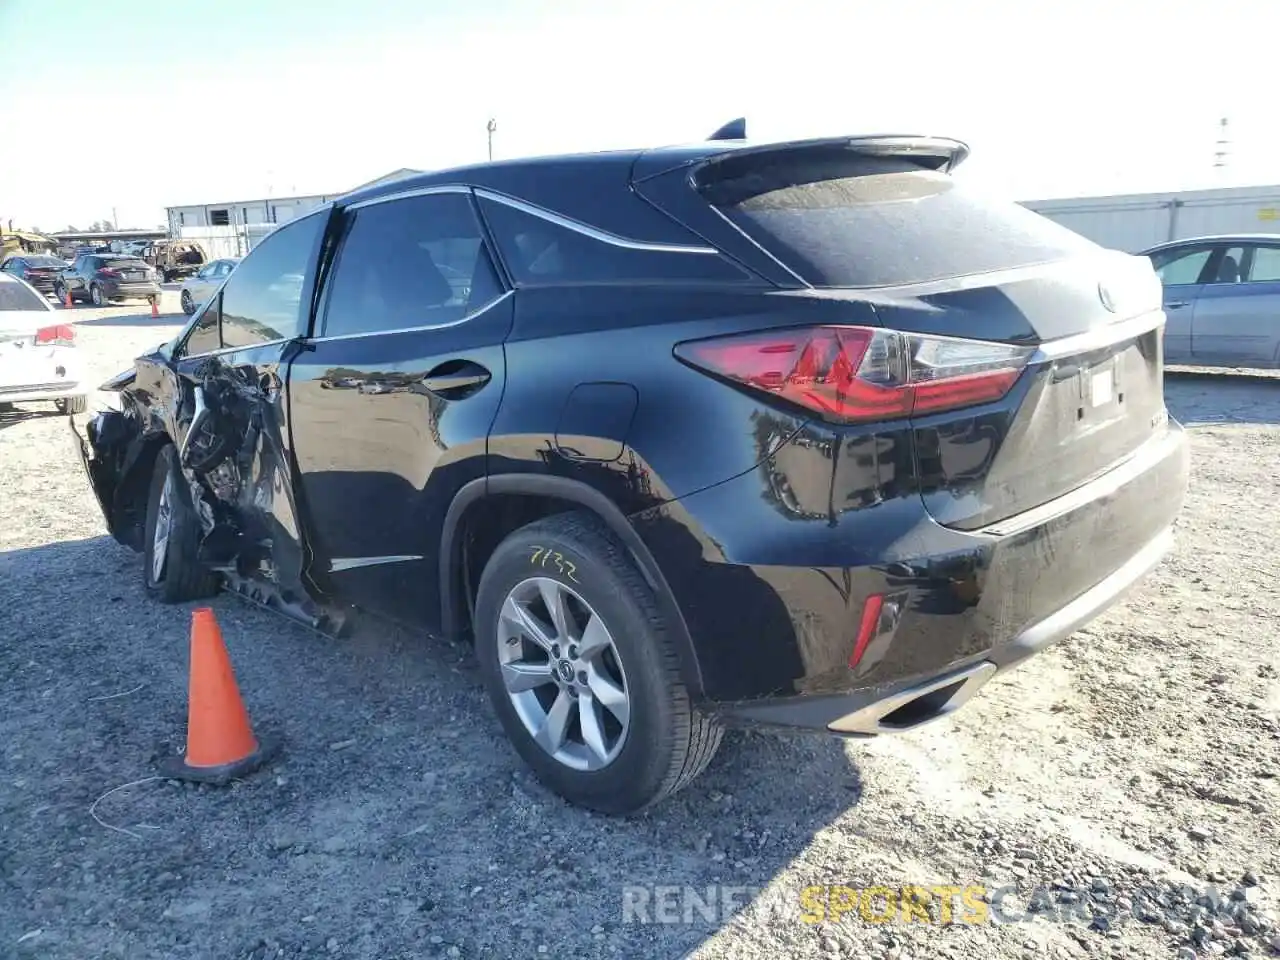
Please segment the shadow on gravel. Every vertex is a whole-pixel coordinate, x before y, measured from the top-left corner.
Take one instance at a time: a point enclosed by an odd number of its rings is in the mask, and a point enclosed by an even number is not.
[[[624,820],[594,816],[565,804],[536,784],[509,746],[486,700],[471,651],[369,622],[346,641],[333,641],[225,595],[212,601],[257,732],[281,736],[284,752],[271,766],[228,788],[182,786],[154,778],[157,758],[180,750],[185,729],[189,606],[163,606],[143,595],[138,557],[105,536],[0,553],[0,671],[6,696],[0,719],[0,900],[0,940],[19,957],[139,956],[245,958],[617,957],[674,958],[708,940],[862,795],[862,782],[839,740],[733,733],[704,777],[645,817]],[[857,864],[830,864],[833,874],[858,870]],[[624,896],[637,908],[624,916]]]
[[[50,405],[48,410],[31,410],[16,408],[5,411],[0,411],[0,431],[27,421],[62,416],[62,414]]]
[[[1244,373],[1217,373],[1182,371],[1166,371],[1165,388],[1166,405],[1174,418],[1188,427],[1218,424],[1280,424],[1280,376]]]
[[[125,326],[129,327],[168,326],[184,322],[188,318],[182,313],[162,313],[156,317],[151,317],[149,310],[145,313],[122,315],[113,315],[72,321],[77,325],[89,327],[112,327]]]

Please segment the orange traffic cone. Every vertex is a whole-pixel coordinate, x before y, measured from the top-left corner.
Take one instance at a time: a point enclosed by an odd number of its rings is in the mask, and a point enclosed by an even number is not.
[[[153,319],[159,317],[158,303],[159,301],[158,297],[151,299],[151,315]]]
[[[73,303],[71,295],[69,288],[66,288],[65,291],[64,302],[63,306],[69,309],[73,307]]]
[[[231,663],[213,612],[210,608],[198,608],[192,614],[189,702],[187,741],[185,756],[169,758],[162,762],[162,773],[171,778],[218,784],[224,784],[257,768],[267,759],[267,753],[253,733],[248,715],[239,693]]]

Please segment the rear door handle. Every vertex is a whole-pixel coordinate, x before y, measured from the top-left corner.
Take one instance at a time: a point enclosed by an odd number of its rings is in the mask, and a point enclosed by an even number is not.
[[[464,360],[451,360],[441,364],[434,368],[422,378],[421,383],[426,390],[448,399],[458,399],[475,392],[488,383],[492,375],[486,368],[473,362]]]

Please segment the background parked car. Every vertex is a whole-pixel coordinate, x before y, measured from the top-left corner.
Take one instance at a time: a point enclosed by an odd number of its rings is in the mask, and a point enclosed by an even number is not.
[[[189,316],[213,294],[221,283],[229,276],[240,258],[229,258],[212,261],[183,283],[180,296],[182,309]]]
[[[171,282],[192,276],[206,266],[210,261],[210,255],[198,241],[186,240],[159,240],[148,244],[137,253],[160,273],[164,282]]]
[[[85,254],[77,257],[74,263],[62,271],[55,288],[55,295],[62,301],[69,292],[73,301],[89,299],[95,306],[102,306],[114,300],[135,299],[158,300],[161,292],[158,273],[141,258],[110,254]]]
[[[50,255],[24,254],[8,257],[0,267],[2,271],[24,280],[40,293],[48,295],[53,294],[58,278],[68,265],[65,261]]]
[[[1207,366],[1272,368],[1280,366],[1280,234],[1242,234],[1203,237],[1170,242],[1145,250],[1164,286],[1164,308],[1168,317],[1164,340],[1166,362]]]
[[[53,401],[63,413],[78,413],[85,410],[87,402],[80,383],[80,367],[74,342],[74,326],[59,322],[60,317],[51,303],[29,283],[7,272],[0,272],[0,411],[7,410],[13,402]]]

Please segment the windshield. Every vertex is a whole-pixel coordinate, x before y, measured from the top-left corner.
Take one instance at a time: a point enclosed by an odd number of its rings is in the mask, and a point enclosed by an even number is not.
[[[40,268],[49,267],[62,267],[66,266],[65,262],[51,256],[30,256],[25,258],[28,266]]]

